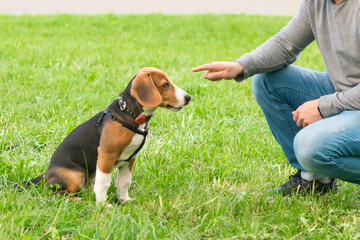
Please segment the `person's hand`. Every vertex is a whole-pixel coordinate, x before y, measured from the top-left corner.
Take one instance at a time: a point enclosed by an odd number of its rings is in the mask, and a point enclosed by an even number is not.
[[[294,111],[292,112],[293,116],[293,120],[297,123],[297,126],[301,127],[305,127],[315,122],[323,119],[318,109],[319,102],[319,98],[315,100],[309,101],[304,103],[300,106]]]
[[[228,79],[226,80],[234,79],[237,75],[242,74],[243,74],[243,68],[240,63],[236,62],[212,62],[212,63],[199,66],[192,69],[193,72],[203,71],[205,70],[204,78],[205,78],[212,81],[217,81],[223,79]]]

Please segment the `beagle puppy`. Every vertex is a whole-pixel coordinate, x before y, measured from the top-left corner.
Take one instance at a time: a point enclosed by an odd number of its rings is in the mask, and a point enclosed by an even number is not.
[[[23,184],[27,188],[30,183],[37,184],[44,178],[48,186],[58,185],[61,192],[76,193],[85,184],[95,181],[93,190],[95,194],[97,202],[106,202],[107,192],[111,183],[111,173],[113,168],[117,168],[118,172],[115,185],[117,190],[118,199],[122,204],[129,200],[128,189],[131,182],[131,176],[136,157],[141,148],[144,144],[148,133],[148,123],[158,106],[174,111],[180,111],[184,106],[188,105],[191,98],[188,94],[173,84],[165,73],[159,69],[146,67],[142,69],[135,75],[119,98],[112,102],[105,111],[98,113],[89,120],[78,126],[66,137],[53,154],[47,172]]]

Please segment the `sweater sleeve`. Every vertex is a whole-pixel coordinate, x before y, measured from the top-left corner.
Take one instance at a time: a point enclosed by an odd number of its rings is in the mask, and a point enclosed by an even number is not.
[[[258,73],[262,73],[271,72],[282,68],[296,61],[300,52],[314,40],[314,37],[309,20],[308,0],[303,0],[298,12],[291,20],[286,27],[285,27],[279,32],[253,51],[245,54],[235,61],[239,62],[243,67],[244,71],[244,75],[239,75],[234,79],[239,82]]]
[[[333,116],[347,110],[360,110],[360,84],[359,84],[354,87],[347,90],[341,92],[337,92],[333,94],[327,95],[320,97],[319,102],[319,109],[321,113],[325,118]]]

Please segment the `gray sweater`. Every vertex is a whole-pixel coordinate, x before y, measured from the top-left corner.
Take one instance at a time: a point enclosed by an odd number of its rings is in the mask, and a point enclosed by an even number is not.
[[[335,4],[330,0],[302,0],[300,8],[298,12],[292,19],[287,26],[274,36],[250,53],[244,55],[237,60],[244,68],[244,76],[236,76],[235,80],[239,82],[255,74],[260,73],[271,72],[282,68],[294,62],[302,50],[306,47],[315,39],[324,60],[327,70],[336,90],[334,94],[327,95],[320,97],[319,104],[319,109],[324,117],[329,117],[340,113],[346,110],[360,110],[360,0],[343,0],[339,3]]]

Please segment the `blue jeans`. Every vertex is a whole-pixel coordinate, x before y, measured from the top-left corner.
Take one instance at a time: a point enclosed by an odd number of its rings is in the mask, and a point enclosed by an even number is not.
[[[253,91],[255,98],[263,112],[271,130],[275,138],[281,146],[290,164],[297,169],[332,178],[335,178],[355,183],[360,184],[360,111],[345,111],[338,115],[327,118],[316,122],[304,128],[298,127],[293,119],[292,112],[305,102],[316,99],[323,95],[331,94],[335,92],[334,87],[329,77],[328,73],[318,72],[291,65],[280,70],[270,73],[254,75],[253,80]]]

